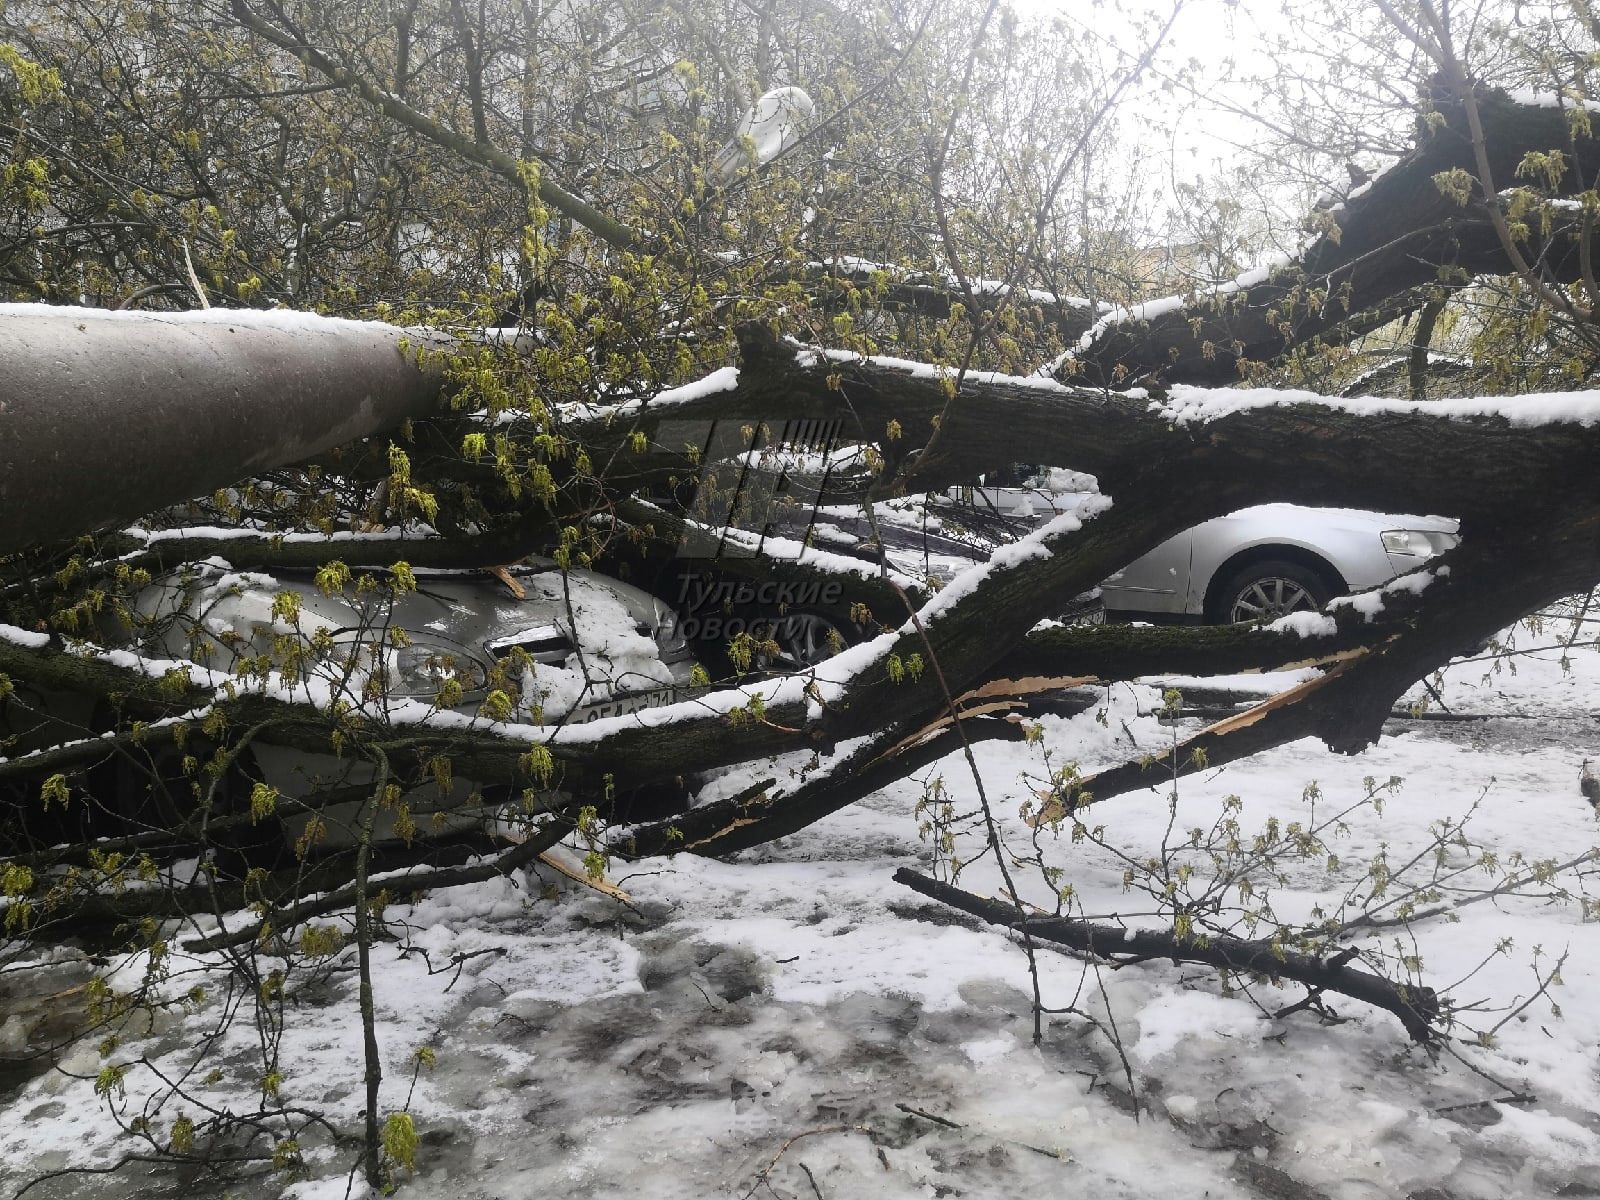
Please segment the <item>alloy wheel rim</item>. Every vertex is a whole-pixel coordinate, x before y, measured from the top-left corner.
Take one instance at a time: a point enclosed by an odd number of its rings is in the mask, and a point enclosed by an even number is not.
[[[1293,612],[1314,610],[1319,606],[1308,589],[1294,580],[1277,575],[1252,582],[1235,597],[1230,608],[1230,622],[1237,623],[1275,619]]]
[[[766,635],[779,648],[776,655],[758,651],[755,661],[758,668],[767,671],[801,670],[813,667],[835,655],[838,650],[833,639],[837,626],[826,618],[814,614],[802,613],[786,615],[771,622]]]
[[[824,618],[811,614],[797,614],[784,619],[780,626],[779,644],[785,656],[798,667],[814,666],[835,654],[831,636],[835,627]]]

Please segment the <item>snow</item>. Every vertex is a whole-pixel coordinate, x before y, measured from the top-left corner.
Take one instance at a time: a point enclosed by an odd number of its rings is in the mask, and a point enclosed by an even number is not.
[[[1267,1023],[1257,1009],[1243,998],[1229,998],[1201,991],[1182,991],[1159,997],[1141,1010],[1138,1023],[1138,1036],[1130,1048],[1130,1056],[1144,1064],[1153,1064],[1193,1038],[1260,1038],[1267,1030]]]
[[[123,670],[130,671],[156,680],[175,672],[185,674],[191,686],[201,688],[210,687],[219,689],[242,682],[224,672],[212,670],[190,661],[146,655],[123,649],[101,650],[85,646],[72,648],[73,652]]]
[[[1588,100],[1578,99],[1564,93],[1541,91],[1525,87],[1510,89],[1507,94],[1510,100],[1515,103],[1532,107],[1555,109],[1555,108],[1568,109],[1583,108],[1590,112],[1600,112],[1600,103]]]
[[[559,412],[566,419],[576,421],[599,419],[611,421],[624,416],[636,415],[645,410],[686,404],[712,395],[738,389],[739,367],[727,366],[715,370],[701,378],[677,387],[665,389],[646,395],[620,399],[613,398],[615,393],[601,395],[602,403],[572,403],[561,405]],[[522,414],[516,411],[508,411],[497,414],[495,424],[512,424],[522,419]]]
[[[955,292],[961,288],[964,278],[949,272],[937,274],[902,267],[848,254],[838,254],[826,262],[814,262],[807,265],[815,271],[843,271],[855,274],[872,274],[880,272],[890,279],[916,286],[936,282],[948,291]],[[1030,302],[1043,305],[1060,305],[1073,308],[1094,308],[1098,311],[1108,311],[1112,307],[1104,302],[1095,303],[1084,297],[1058,294],[1045,289],[1012,285],[1003,280],[980,277],[966,277],[964,283],[976,295],[1020,295]]]
[[[652,408],[686,403],[717,393],[735,390],[738,384],[739,368],[729,366],[721,368],[694,382],[657,393],[648,402]]]
[[[1550,424],[1575,424],[1588,428],[1600,420],[1600,392],[1559,392],[1496,397],[1445,399],[1424,402],[1372,397],[1343,398],[1290,389],[1248,388],[1211,388],[1174,384],[1166,401],[1152,401],[1150,410],[1178,426],[1204,424],[1241,413],[1292,405],[1309,405],[1361,416],[1398,415],[1424,415],[1456,420],[1499,417],[1514,427],[1527,428]]]
[[[1378,588],[1348,596],[1334,598],[1326,607],[1332,609],[1349,608],[1361,614],[1366,622],[1370,623],[1384,610],[1387,597],[1402,594],[1420,595],[1435,579],[1449,575],[1448,564],[1431,569],[1420,569],[1397,577]]]
[[[798,360],[801,366],[813,365],[818,362],[861,363],[902,372],[912,378],[928,380],[955,379],[959,375],[955,369],[934,364],[890,356],[866,355],[835,349],[821,350],[799,346]],[[1073,390],[1042,373],[1021,376],[989,371],[970,371],[963,377],[966,381],[987,386],[1008,386],[1060,394],[1072,394]],[[1147,394],[1143,389],[1130,389],[1120,394],[1133,399],[1143,399]]]
[[[696,528],[710,536],[720,538],[724,545],[744,550],[750,554],[781,562],[802,563],[816,570],[866,579],[884,578],[905,589],[918,589],[921,585],[915,577],[895,570],[887,570],[859,557],[831,552],[799,540],[727,526],[715,529],[700,522],[685,521],[686,525]],[[644,506],[655,508],[647,502],[641,502]]]
[[[49,645],[49,634],[31,631],[0,622],[0,639],[27,649],[42,649]]]
[[[1288,633],[1303,638],[1331,636],[1337,632],[1337,625],[1333,618],[1323,613],[1306,611],[1287,614],[1271,622],[1264,627],[1266,631],[1277,633]]]
[[[631,911],[546,870],[434,893],[388,910],[394,936],[372,950],[385,1113],[404,1103],[416,1047],[432,1046],[439,1065],[420,1073],[410,1107],[424,1138],[418,1176],[402,1185],[414,1197],[573,1196],[743,1197],[794,1135],[769,1178],[778,1195],[812,1195],[802,1162],[825,1196],[1250,1195],[1256,1168],[1282,1172],[1279,1194],[1367,1197],[1429,1194],[1486,1200],[1577,1193],[1600,1166],[1600,927],[1571,905],[1508,896],[1414,928],[1424,976],[1463,1006],[1455,1038],[1436,1059],[1412,1047],[1391,1016],[1333,997],[1342,1025],[1274,1013],[1298,995],[1261,984],[1226,995],[1208,972],[1156,962],[1098,971],[1062,954],[1040,956],[1045,1003],[1080,1010],[1047,1018],[1043,1043],[1032,1045],[1027,963],[1003,931],[964,922],[888,881],[896,866],[928,867],[931,849],[915,832],[922,781],[908,778],[784,840],[730,862],[677,858],[612,864]],[[1600,655],[1592,632],[1568,646],[1568,623],[1509,631],[1514,658],[1456,663],[1439,683],[1446,702],[1479,722],[1399,724],[1382,744],[1351,758],[1303,742],[1180,781],[1173,812],[1165,786],[1090,809],[1115,845],[1140,858],[1155,851],[1167,829],[1209,825],[1231,794],[1246,838],[1270,815],[1300,821],[1357,803],[1371,780],[1402,779],[1382,813],[1357,806],[1332,840],[1341,863],[1289,862],[1271,902],[1289,920],[1335,903],[1383,851],[1395,865],[1428,848],[1436,821],[1460,818],[1481,793],[1469,835],[1502,856],[1569,857],[1600,842],[1600,826],[1575,787],[1580,762],[1597,751],[1591,715],[1600,708]],[[70,1052],[66,1067],[12,1091],[0,1129],[0,1189],[8,1193],[36,1171],[99,1162],[138,1143],[120,1132],[94,1088],[98,1034]],[[1158,720],[1159,690],[1119,684],[1094,711],[1042,720],[1044,747],[984,742],[974,750],[1004,832],[1021,847],[1030,837],[1016,815],[1047,748],[1089,770],[1167,745],[1176,730]],[[358,1130],[364,1095],[351,950],[323,982],[293,981],[279,1050],[285,1102],[321,1108],[344,1134]],[[175,1078],[222,1013],[226,960],[174,950],[172,994],[207,980],[213,996],[192,1014],[176,1007],[129,1027],[108,1061],[150,1062]],[[1149,900],[1124,889],[1121,858],[1065,836],[1041,844],[1065,866],[1085,913],[1135,912]],[[242,1196],[343,1197],[355,1150],[305,1131],[306,1178],[270,1174],[235,1191]],[[252,1104],[262,1049],[243,1021],[218,1036],[219,1081],[190,1077],[201,1101],[221,1108]],[[1569,954],[1561,985],[1526,1009],[1533,945]],[[932,767],[958,809],[977,802],[959,755]],[[125,1082],[130,1115],[160,1093],[152,1071],[134,1064]],[[1113,1100],[1129,1088],[1111,1030],[1115,1029],[1147,1112],[1139,1123]],[[995,895],[1000,880],[986,861],[962,874],[967,888]],[[142,977],[144,958],[120,955],[107,968],[123,987]],[[1394,930],[1356,940],[1371,951],[1393,945]],[[1486,1047],[1472,1033],[1510,1017]],[[737,771],[716,781],[723,795],[741,786]],[[160,1129],[185,1105],[157,1109]],[[956,1123],[942,1127],[896,1105]]]
[[[1242,273],[1235,278],[1192,294],[1161,297],[1126,307],[1114,309],[1097,320],[1080,338],[1077,348],[1078,354],[1087,351],[1110,329],[1118,325],[1134,322],[1152,322],[1165,315],[1181,310],[1194,301],[1224,297],[1267,282],[1273,271],[1292,262],[1292,256],[1281,255]],[[1058,365],[1074,353],[1069,351],[1056,361]]]
[[[1245,672],[1227,675],[1199,676],[1175,673],[1147,677],[1137,681],[1142,685],[1150,686],[1160,690],[1175,689],[1185,694],[1192,689],[1260,697],[1270,696],[1319,676],[1320,672],[1313,667],[1269,672]]]
[[[358,542],[375,541],[403,546],[407,542],[425,542],[433,539],[422,537],[407,538],[391,530],[366,531],[340,530],[329,533],[297,531],[279,532],[232,526],[185,526],[151,531],[132,528],[125,532],[151,545],[169,541],[202,540],[266,539],[290,543]]]
[[[0,303],[0,320],[10,317],[50,317],[66,321],[125,321],[182,325],[223,325],[237,328],[299,333],[318,331],[380,331],[400,333],[396,327],[380,322],[328,317],[292,309],[253,309],[217,307],[176,312],[155,312],[135,310],[116,310],[35,303]]]

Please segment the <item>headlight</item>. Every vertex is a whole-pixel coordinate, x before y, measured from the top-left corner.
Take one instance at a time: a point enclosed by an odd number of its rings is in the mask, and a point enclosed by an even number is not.
[[[663,662],[672,663],[688,657],[690,653],[687,642],[680,630],[678,614],[672,609],[658,604],[656,608],[656,626],[652,634]]]
[[[1383,546],[1388,553],[1417,557],[1429,557],[1443,553],[1457,545],[1460,539],[1457,534],[1440,531],[1424,530],[1390,530],[1380,533]]]
[[[394,695],[433,698],[447,680],[454,679],[466,694],[483,691],[487,684],[487,668],[462,650],[442,645],[419,642],[414,642],[396,651],[392,691]]]

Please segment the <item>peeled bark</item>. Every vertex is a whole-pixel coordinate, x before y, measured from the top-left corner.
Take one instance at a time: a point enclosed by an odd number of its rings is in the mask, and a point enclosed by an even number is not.
[[[0,556],[133,520],[165,505],[180,502],[436,411],[442,384],[436,371],[420,370],[401,345],[420,336],[383,324],[329,320],[306,315],[219,310],[181,314],[137,314],[36,306],[0,306],[0,361],[5,368],[0,390]]]

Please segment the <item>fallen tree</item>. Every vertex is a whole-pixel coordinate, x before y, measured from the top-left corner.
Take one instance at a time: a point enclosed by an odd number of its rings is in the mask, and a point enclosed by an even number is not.
[[[349,910],[363,955],[385,901],[519,870],[560,839],[581,849],[596,881],[614,856],[735,854],[788,835],[958,753],[986,740],[1030,740],[1041,712],[1081,712],[1100,686],[1156,674],[1323,667],[1318,677],[1161,752],[1068,778],[1033,815],[1035,828],[1067,823],[1085,806],[1310,735],[1342,754],[1371,745],[1399,696],[1453,657],[1556,599],[1600,586],[1600,402],[1592,394],[1414,403],[1211,386],[1325,341],[1366,332],[1475,275],[1523,270],[1496,207],[1529,153],[1571,145],[1534,202],[1554,213],[1535,255],[1538,282],[1586,278],[1593,211],[1561,207],[1596,173],[1600,150],[1557,109],[1489,92],[1429,97],[1414,153],[1327,214],[1323,232],[1298,259],[1218,292],[1111,314],[1085,332],[1089,308],[1014,278],[838,263],[786,244],[746,274],[717,237],[767,237],[772,212],[700,190],[663,212],[635,199],[663,228],[619,220],[544,174],[550,162],[496,148],[482,78],[436,108],[473,117],[472,136],[423,111],[429,99],[366,76],[364,54],[327,49],[277,7],[236,2],[234,19],[328,88],[490,173],[526,211],[517,288],[485,289],[456,319],[494,311],[508,289],[526,298],[522,331],[437,336],[411,324],[335,322],[300,313],[172,315],[0,308],[0,347],[13,379],[0,405],[0,796],[19,842],[3,851],[6,927],[20,939],[83,935],[103,944],[181,944],[258,972],[253,956],[317,956],[322,918]],[[521,603],[510,567],[532,556],[563,580],[592,565],[644,581],[677,566],[756,584],[838,587],[831,613],[862,636],[839,655],[786,672],[753,670],[762,640],[727,647],[736,673],[677,689],[678,703],[584,719],[543,706],[531,648],[556,656],[583,616],[567,593],[562,628],[540,624],[473,680],[458,661],[404,654],[430,635],[391,618],[424,569],[474,572]],[[1461,519],[1462,545],[1377,592],[1262,628],[1050,628],[1066,604],[1170,537],[1211,518],[1269,500],[1448,514]],[[1004,469],[1020,457],[1093,475],[1097,487],[1052,521],[948,581],[908,577],[877,562],[780,542],[759,505],[753,527],[734,518],[751,494],[813,507],[852,502],[871,524],[886,504]],[[1281,955],[1269,942],[1197,942],[1143,929],[1118,946],[1346,993],[1391,1011],[1423,1042],[1442,1017],[1435,1001],[1336,960]],[[1102,955],[1127,932],[1030,915],[915,877],[925,894],[1034,937]],[[206,609],[152,618],[149,591],[183,586],[221,601],[254,590],[257,641]],[[989,370],[1078,333],[1086,337],[1051,377]],[[809,213],[831,161],[816,192],[769,181],[799,230],[867,201],[858,187],[830,214]],[[289,755],[305,787],[280,794],[257,754]],[[304,619],[312,591],[350,601],[348,623]],[[1006,842],[986,797],[981,852],[1007,872]],[[732,794],[693,804],[707,776],[733,768]],[[401,660],[429,674],[430,692],[398,691]],[[613,612],[612,646],[652,640]],[[956,246],[939,187],[925,217]],[[932,360],[884,357],[885,344]]]
[[[527,783],[515,765],[529,739],[545,743],[561,769],[560,785],[590,799],[606,786],[629,787],[663,773],[686,774],[790,749],[822,749],[877,730],[919,728],[949,706],[927,678],[914,682],[891,670],[890,662],[935,662],[955,697],[1007,672],[1114,680],[1161,661],[1160,641],[1177,637],[1188,668],[1337,661],[1335,671],[1264,719],[1230,724],[1228,745],[1256,749],[1267,739],[1316,733],[1346,753],[1370,743],[1395,697],[1444,661],[1525,613],[1600,581],[1588,515],[1594,503],[1592,404],[1578,397],[1543,421],[1519,413],[1514,401],[1420,405],[1330,401],[1307,395],[1182,394],[1164,405],[1033,381],[977,376],[951,399],[936,372],[798,353],[752,334],[745,367],[722,389],[630,414],[611,437],[628,442],[642,459],[674,453],[651,438],[662,421],[753,420],[782,414],[859,420],[863,429],[897,421],[903,441],[937,443],[925,470],[935,482],[995,467],[1012,444],[992,430],[1021,431],[1044,457],[1060,454],[1096,472],[1109,503],[1053,524],[958,590],[915,605],[867,579],[861,585],[888,631],[813,674],[750,685],[600,730],[503,729],[490,720],[442,734],[423,729],[398,734],[397,745],[448,747],[464,773],[484,782]],[[1057,606],[1172,534],[1210,517],[1270,499],[1349,504],[1362,499],[1394,509],[1427,508],[1461,513],[1466,543],[1444,565],[1385,601],[1384,640],[1374,646],[1366,610],[1334,611],[1327,632],[1208,631],[1151,637],[1142,655],[1120,666],[1115,648],[1135,635],[1120,630],[1028,635]],[[74,679],[104,699],[154,692],[123,669],[70,652],[9,648],[8,673],[45,684]],[[296,705],[229,682],[237,700],[192,685],[170,696],[168,713],[205,703],[232,722],[297,725]],[[271,566],[270,540],[255,540],[246,561]],[[754,705],[760,716],[730,728],[728,712]],[[1060,670],[1066,645],[1079,648],[1073,671]],[[376,540],[377,557],[405,548],[403,542]],[[280,565],[302,552],[294,541],[283,544]],[[1527,564],[1508,587],[1507,563]],[[1100,781],[1116,791],[1121,775]]]
[[[390,902],[524,872],[561,842],[560,876],[618,900],[604,876],[621,859],[755,851],[913,778],[936,877],[902,871],[898,882],[1019,935],[1118,963],[1160,957],[1348,996],[1393,1013],[1416,1043],[1442,1043],[1452,1000],[1363,970],[1348,949],[1304,955],[1278,940],[1217,935],[1079,921],[958,890],[953,881],[979,858],[1007,897],[1022,866],[1065,896],[1040,847],[1112,799],[1308,737],[1343,755],[1371,746],[1407,688],[1527,614],[1600,585],[1600,401],[1591,392],[1422,403],[1223,386],[1287,380],[1316,352],[1419,314],[1385,355],[1418,398],[1451,295],[1492,274],[1581,342],[1592,335],[1595,143],[1585,107],[1467,83],[1446,53],[1422,97],[1411,154],[1313,215],[1302,253],[1214,290],[1111,309],[1069,297],[1113,268],[1069,269],[1060,190],[1083,170],[1126,76],[1075,110],[1044,85],[1018,90],[1035,147],[971,137],[962,115],[1011,78],[982,53],[924,75],[916,54],[928,31],[966,49],[979,12],[935,6],[915,30],[798,21],[784,53],[822,77],[859,52],[873,70],[817,103],[827,120],[737,178],[713,182],[721,111],[772,74],[717,61],[727,96],[703,92],[690,55],[641,83],[572,28],[532,29],[526,8],[461,7],[419,39],[412,8],[233,1],[208,7],[190,87],[141,94],[101,57],[127,47],[85,6],[93,37],[55,45],[54,30],[22,29],[17,42],[59,71],[0,104],[19,165],[0,182],[17,235],[0,244],[8,295],[230,306],[195,314],[0,306],[0,794],[1,966],[48,938],[138,949],[151,969],[139,1001],[156,1011],[172,947],[217,964],[275,1021],[290,978],[318,976],[354,938],[366,1058],[365,1172],[382,1183],[369,959]],[[1382,588],[1260,627],[1063,627],[1052,619],[1136,557],[1203,521],[1271,500],[1458,516],[1462,544]],[[1169,746],[1080,774],[1042,717],[1090,713],[1115,682],[1292,667],[1319,674]],[[1022,459],[1075,472],[1082,485],[1056,518],[955,573],[920,569],[882,535],[892,506],[921,504],[925,529],[942,513],[928,498]],[[747,616],[763,598],[850,634],[831,656],[785,662],[771,621],[701,645],[701,670],[666,671],[678,616]],[[640,62],[682,42],[739,59],[687,6],[615,30]],[[1047,755],[1013,819],[973,750],[989,741]],[[503,638],[398,615],[420,594],[449,609],[464,572]],[[189,131],[175,155],[89,121],[149,106],[153,125]],[[648,708],[612,700],[612,662],[648,684]],[[539,110],[540,67],[579,100]],[[941,777],[964,763],[976,800],[950,801]],[[178,12],[133,38],[195,34]],[[1034,48],[1070,76],[1070,37]],[[99,1015],[134,1012],[132,994],[106,992]],[[378,314],[382,322],[331,320],[295,308]],[[545,48],[571,36],[571,61],[550,62]],[[817,520],[850,509],[848,535]],[[1152,889],[1158,920],[1180,909]]]

